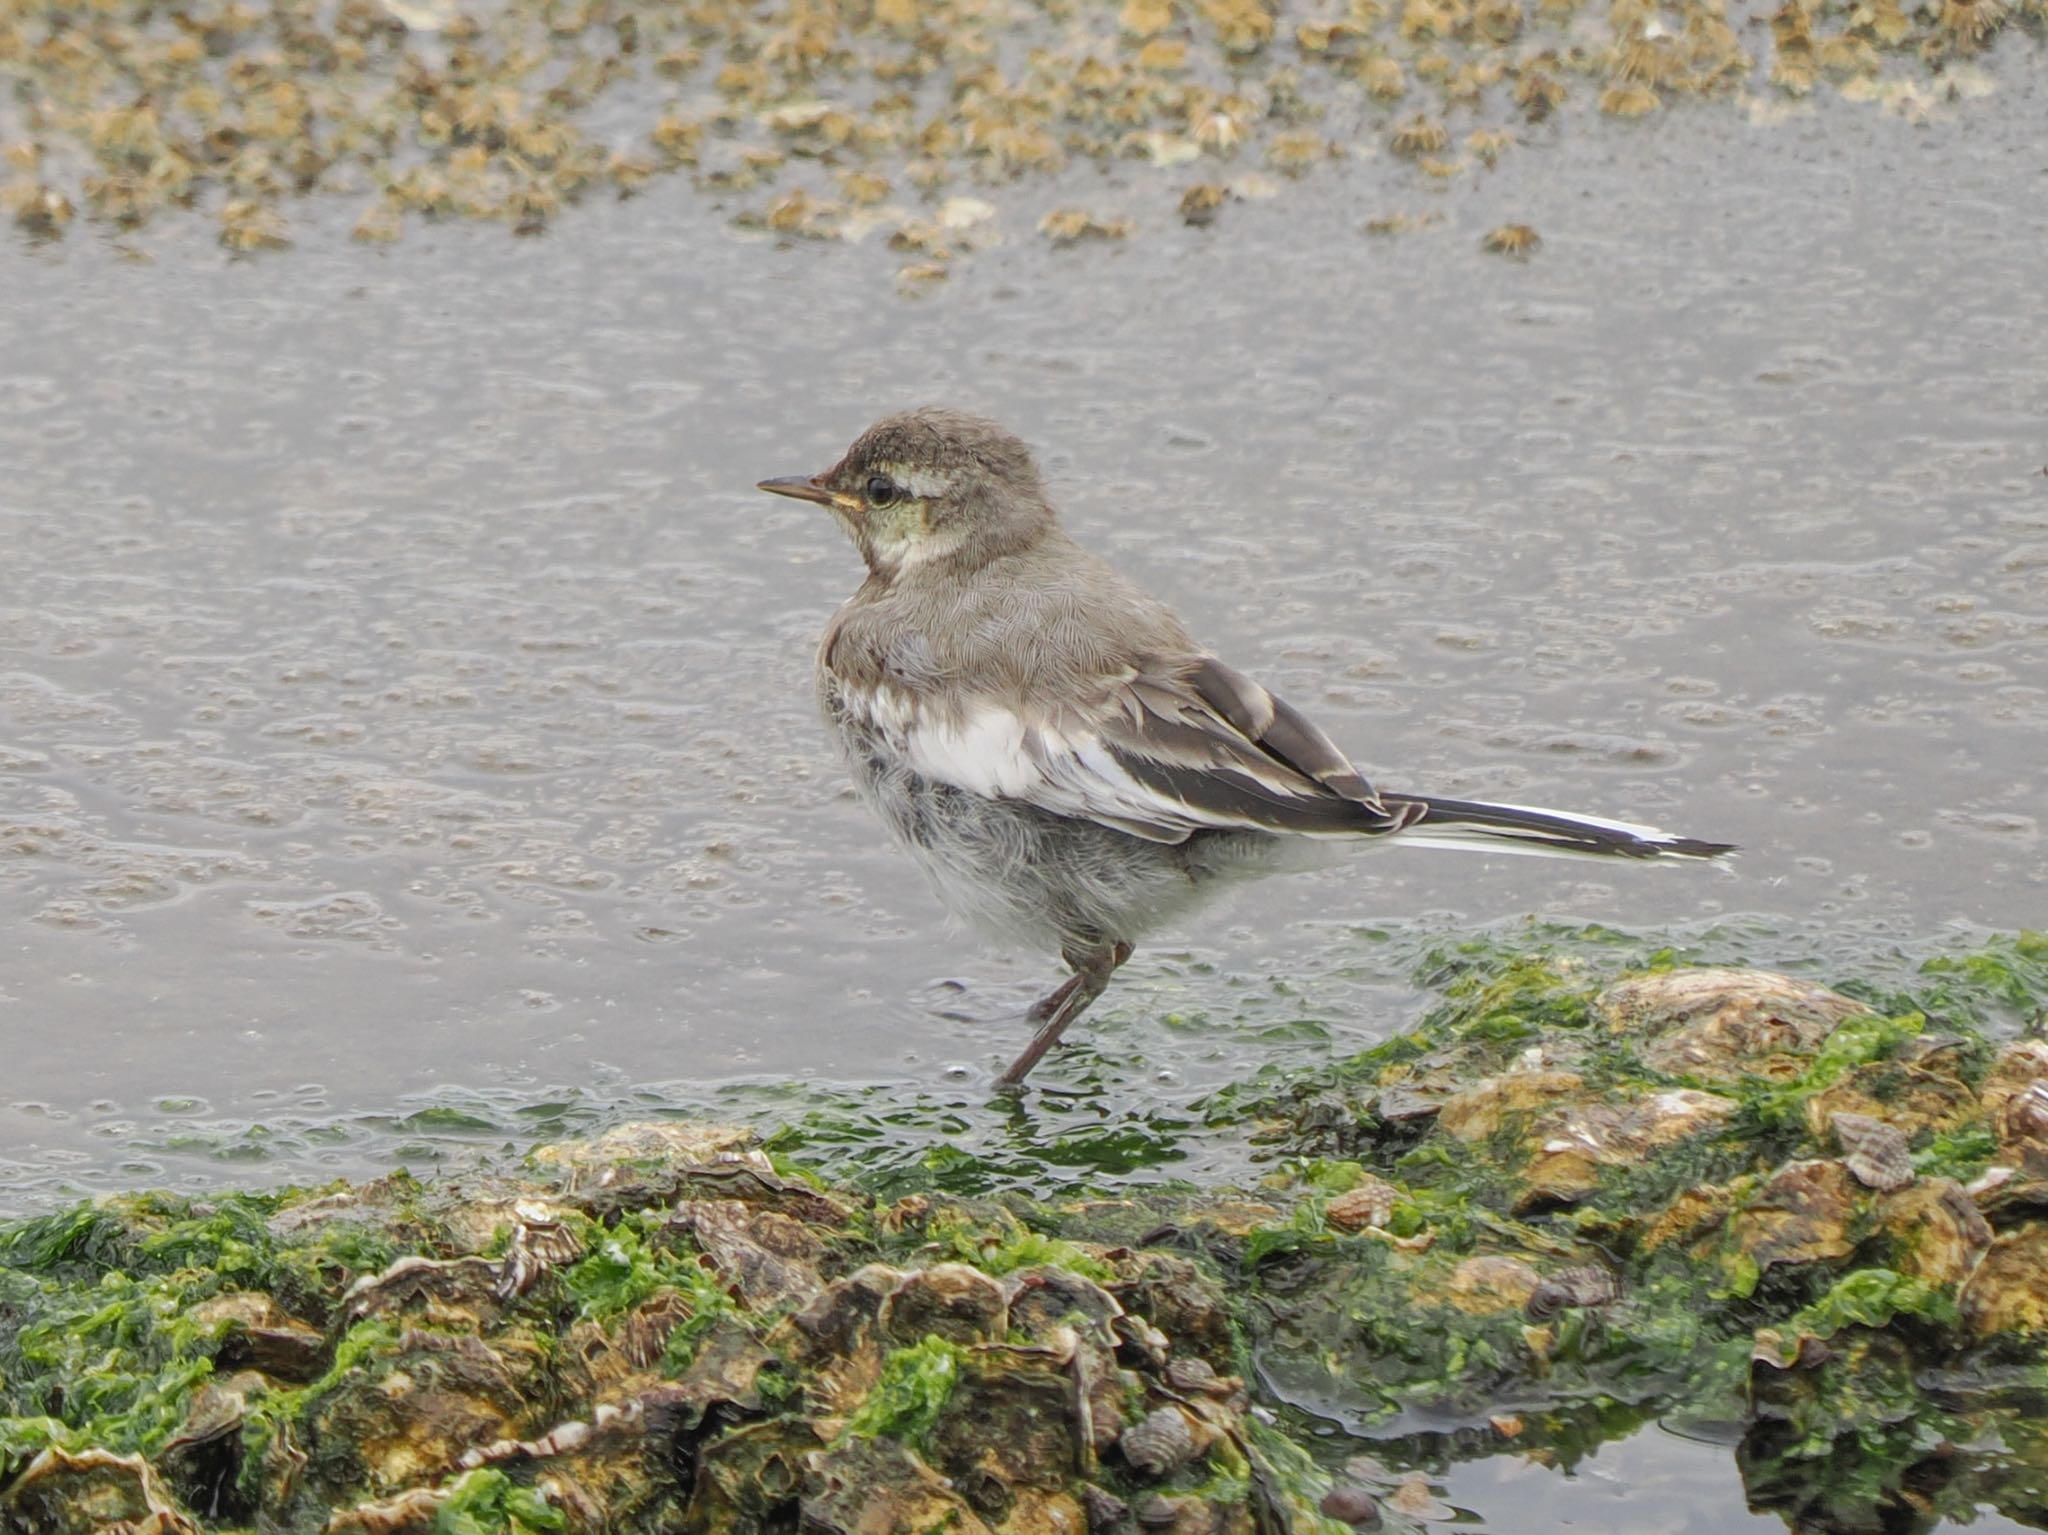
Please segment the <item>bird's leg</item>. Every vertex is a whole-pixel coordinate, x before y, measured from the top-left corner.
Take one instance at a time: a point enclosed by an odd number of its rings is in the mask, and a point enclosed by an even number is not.
[[[1027,1021],[1041,1025],[1026,1048],[998,1079],[999,1088],[1016,1088],[1073,1021],[1101,995],[1116,970],[1131,957],[1133,950],[1129,943],[1117,941],[1096,949],[1065,949],[1063,957],[1075,973],[1039,1001],[1027,1012]]]

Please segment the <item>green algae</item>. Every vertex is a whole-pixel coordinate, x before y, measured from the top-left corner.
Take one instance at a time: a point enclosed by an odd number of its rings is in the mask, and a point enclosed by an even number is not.
[[[892,1351],[883,1361],[879,1382],[847,1425],[849,1432],[866,1437],[884,1434],[916,1445],[927,1436],[948,1403],[961,1373],[960,1348],[942,1337],[928,1336],[918,1343]]]
[[[1830,1338],[1847,1327],[1886,1328],[1902,1316],[1921,1317],[1940,1326],[1953,1326],[1958,1318],[1953,1298],[1937,1287],[1887,1269],[1859,1269],[1841,1277],[1813,1303],[1795,1313],[1784,1326],[1793,1335]]]
[[[648,1241],[648,1219],[634,1211],[598,1233],[588,1255],[562,1270],[561,1282],[581,1318],[602,1319],[624,1312],[665,1288],[690,1288],[714,1303],[723,1300],[723,1293],[702,1280],[702,1268]]]
[[[2048,931],[2021,930],[2015,934],[1994,936],[1972,952],[1931,956],[1918,966],[1919,981],[1883,991],[1846,982],[1842,989],[1870,1000],[1884,1011],[1917,1011],[1932,1017],[2039,1026],[2048,1021]]]
[[[529,1488],[516,1484],[502,1471],[481,1469],[465,1473],[452,1484],[448,1498],[434,1515],[433,1535],[558,1535],[567,1529],[567,1516]]]

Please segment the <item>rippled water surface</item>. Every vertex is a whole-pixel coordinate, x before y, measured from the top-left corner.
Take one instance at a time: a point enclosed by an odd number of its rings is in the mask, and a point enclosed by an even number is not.
[[[1367,162],[1193,232],[1157,219],[1130,246],[1058,252],[1019,237],[906,300],[880,248],[788,249],[744,237],[676,182],[517,242],[493,228],[436,227],[375,253],[347,244],[345,210],[281,258],[229,261],[198,227],[153,229],[145,265],[87,237],[0,252],[0,1214],[111,1186],[321,1178],[488,1152],[624,1114],[692,1110],[776,1120],[828,1103],[887,1127],[908,1111],[1049,1170],[1229,1171],[1186,1106],[1261,1061],[1355,1048],[1413,1017],[1415,957],[1444,935],[1530,915],[1680,935],[1707,953],[1835,976],[1896,970],[1980,931],[2043,922],[2042,763],[2048,759],[2047,100],[2038,45],[2018,39],[1998,60],[1996,97],[1919,129],[1841,101],[1779,122],[1725,114],[1587,131],[1525,155],[1514,177],[1435,196],[1444,227],[1390,240],[1358,232],[1391,196]],[[987,1085],[1023,1037],[1016,1013],[1058,970],[960,938],[850,797],[810,708],[811,647],[857,564],[824,518],[750,489],[759,476],[819,470],[876,414],[930,400],[987,410],[1038,444],[1066,517],[1231,658],[1312,712],[1383,783],[1605,812],[1745,845],[1735,871],[1653,871],[1384,851],[1345,869],[1268,884],[1141,953],[1022,1107],[991,1107]],[[1545,232],[1526,265],[1481,253],[1478,232],[1512,216]],[[1500,1466],[1473,1496],[1547,1502]],[[1649,1456],[1682,1484],[1692,1458]]]
[[[2039,280],[2048,106],[2029,43],[2014,44],[1998,96],[1965,119],[1918,129],[1843,103],[1769,127],[1726,116],[1583,134],[1524,159],[1515,182],[1442,197],[1448,232],[1378,240],[1356,232],[1385,199],[1367,164],[1198,232],[1162,226],[1123,249],[998,248],[924,298],[895,297],[888,253],[750,242],[682,187],[578,215],[536,242],[452,226],[370,253],[330,233],[284,258],[228,261],[193,227],[153,230],[148,265],[86,240],[5,250],[0,509],[0,887],[3,1207],[115,1183],[248,1177],[218,1156],[268,1157],[279,1176],[362,1170],[387,1152],[370,1129],[458,1089],[520,1104],[759,1076],[979,1095],[1020,1037],[1013,1014],[1057,967],[962,940],[849,796],[810,709],[811,646],[857,564],[823,518],[750,490],[758,476],[820,469],[875,414],[930,399],[987,409],[1039,444],[1066,516],[1233,659],[1309,709],[1383,782],[1604,811],[1745,844],[1732,875],[1384,851],[1341,871],[1271,883],[1139,956],[1048,1088],[1100,1052],[1136,1104],[1157,1108],[1241,1073],[1276,1024],[1354,1045],[1406,1017],[1415,941],[1519,914],[1736,932],[1747,958],[1834,970],[2043,915],[2040,766],[2048,741],[2048,298]],[[1552,233],[1527,265],[1483,255],[1468,234],[1512,212]]]

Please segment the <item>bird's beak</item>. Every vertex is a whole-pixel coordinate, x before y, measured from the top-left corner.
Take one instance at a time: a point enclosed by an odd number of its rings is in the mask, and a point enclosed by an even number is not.
[[[817,477],[793,476],[762,480],[757,483],[757,488],[763,491],[828,506],[833,505],[835,499],[832,493],[818,482]]]

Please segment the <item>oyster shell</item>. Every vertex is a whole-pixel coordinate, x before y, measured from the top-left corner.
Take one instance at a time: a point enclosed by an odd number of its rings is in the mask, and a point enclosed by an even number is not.
[[[1543,1282],[1537,1268],[1521,1259],[1495,1255],[1480,1255],[1463,1260],[1451,1270],[1441,1298],[1443,1302],[1466,1314],[1481,1315],[1506,1312],[1524,1307]]]
[[[888,1438],[853,1438],[807,1457],[802,1484],[803,1526],[817,1535],[876,1535],[885,1531],[946,1530],[951,1535],[990,1535],[990,1527],[949,1483],[899,1443]]]
[[[1318,1511],[1326,1517],[1360,1530],[1371,1530],[1379,1527],[1383,1520],[1377,1500],[1363,1488],[1346,1485],[1332,1488],[1320,1501]]]
[[[1061,1268],[1041,1266],[1014,1271],[1003,1280],[1009,1327],[1034,1338],[1077,1317],[1086,1319],[1098,1339],[1113,1345],[1112,1323],[1124,1314],[1122,1306],[1112,1294],[1089,1278]]]
[[[1612,1032],[1641,1039],[1640,1059],[1655,1071],[1717,1082],[1737,1082],[1747,1077],[1790,1078],[1804,1070],[1806,1061],[1844,1020],[1869,1014],[1866,1006],[1819,985],[1761,971],[1701,968],[1659,972],[1612,982],[1594,1001],[1595,1016]]]
[[[635,1122],[618,1126],[592,1139],[543,1145],[531,1153],[531,1160],[544,1167],[557,1168],[568,1174],[571,1186],[602,1180],[627,1164],[646,1163],[664,1165],[717,1163],[721,1158],[742,1159],[772,1173],[772,1164],[753,1148],[759,1137],[748,1127],[685,1120],[681,1122]]]
[[[104,1535],[112,1529],[124,1535],[200,1535],[199,1529],[168,1495],[155,1471],[142,1457],[93,1448],[72,1452],[52,1446],[40,1451],[0,1495],[0,1528],[46,1535]]]
[[[406,1254],[379,1273],[360,1278],[344,1293],[340,1309],[346,1324],[382,1317],[410,1316],[439,1324],[468,1328],[492,1326],[499,1318],[500,1265],[493,1260],[474,1256],[446,1260]]]
[[[979,1270],[961,1263],[941,1263],[910,1275],[881,1302],[877,1319],[880,1336],[890,1348],[911,1345],[931,1335],[957,1343],[989,1342],[1004,1337],[1008,1327],[1004,1285]]]
[[[321,1528],[321,1535],[409,1535],[436,1527],[440,1511],[451,1499],[451,1491],[444,1487],[410,1489],[387,1498],[372,1500],[334,1511]]]
[[[720,1535],[727,1531],[763,1528],[789,1516],[792,1507],[808,1490],[822,1492],[812,1458],[827,1448],[814,1423],[802,1418],[783,1417],[741,1425],[700,1443],[695,1450],[692,1495],[681,1529],[689,1535]],[[857,1468],[858,1462],[842,1465],[842,1471]]]
[[[2048,1040],[2026,1038],[2007,1045],[1995,1059],[1982,1084],[1979,1097],[1985,1109],[1995,1123],[2002,1118],[2002,1112],[2011,1098],[2048,1079]]]
[[[1958,1286],[1968,1277],[1992,1242],[1992,1229],[1964,1189],[1950,1178],[1924,1178],[1888,1196],[1876,1207],[1876,1221],[1894,1240],[1892,1267],[1902,1273],[1939,1286]]]
[[[373,1350],[320,1397],[304,1418],[308,1444],[322,1449],[307,1466],[310,1491],[332,1505],[344,1504],[356,1489],[380,1497],[435,1480],[458,1467],[465,1452],[475,1445],[532,1437],[543,1430],[548,1349],[532,1339],[505,1332],[486,1340],[478,1335],[408,1327],[390,1346]]]
[[[1436,1120],[1439,1127],[1462,1141],[1471,1142],[1489,1138],[1511,1120],[1531,1118],[1573,1098],[1586,1087],[1584,1077],[1568,1070],[1507,1071],[1454,1094],[1442,1103]]]
[[[1856,1185],[1848,1169],[1838,1162],[1806,1160],[1789,1163],[1777,1171],[1731,1219],[1730,1232],[1739,1249],[1752,1259],[1759,1270],[1775,1266],[1847,1258],[1856,1245],[1848,1229],[1857,1204]]]
[[[1220,1524],[1217,1512],[1206,1499],[1193,1495],[1172,1495],[1154,1494],[1139,1501],[1134,1511],[1134,1520],[1139,1529],[1158,1535],[1218,1535]]]
[[[2037,1079],[2010,1094],[2000,1106],[1995,1120],[2002,1154],[2036,1177],[2048,1177],[2048,1079]]]
[[[822,1358],[850,1353],[858,1338],[874,1328],[883,1300],[908,1279],[905,1271],[882,1264],[868,1264],[842,1278],[834,1280],[787,1320],[799,1337],[798,1357]]]
[[[1089,1535],[1106,1535],[1122,1526],[1131,1513],[1129,1506],[1120,1497],[1092,1483],[1083,1488],[1081,1499]]]
[[[1629,1166],[1657,1151],[1719,1126],[1737,1112],[1734,1100],[1695,1089],[1665,1089],[1628,1102],[1575,1104],[1544,1115],[1532,1122],[1525,1142],[1530,1156],[1522,1174],[1526,1185],[1516,1202],[1518,1212],[1580,1200],[1597,1189],[1602,1168]]]
[[[1173,1358],[1164,1369],[1165,1384],[1181,1394],[1228,1396],[1241,1385],[1235,1378],[1219,1375],[1208,1362],[1199,1358]]]
[[[216,1296],[192,1308],[188,1319],[202,1331],[212,1331],[217,1340],[213,1356],[217,1373],[249,1369],[285,1382],[306,1384],[324,1371],[328,1350],[325,1335],[286,1313],[270,1295],[240,1291]]]
[[[515,1206],[515,1220],[494,1295],[501,1301],[509,1301],[528,1292],[544,1273],[583,1255],[583,1243],[569,1226],[540,1206],[523,1203]]]
[[[1923,1130],[1939,1131],[1957,1128],[1977,1120],[1980,1111],[1976,1096],[1964,1082],[1945,1069],[1891,1061],[1875,1061],[1853,1069],[1807,1100],[1804,1111],[1808,1128],[1817,1140],[1824,1136],[1831,1122],[1846,1112],[1887,1123],[1909,1136]]]
[[[1682,1190],[1643,1231],[1638,1240],[1638,1250],[1646,1256],[1667,1245],[1690,1242],[1703,1236],[1710,1241],[1718,1235],[1720,1224],[1732,1206],[1735,1196],[1726,1186],[1709,1184]]]
[[[2048,1225],[2031,1225],[1997,1235],[1965,1283],[1959,1298],[1964,1325],[1979,1337],[2013,1334],[2032,1334],[2048,1331]]]
[[[802,1222],[772,1210],[758,1209],[736,1200],[680,1202],[670,1224],[672,1230],[689,1234],[727,1285],[751,1306],[768,1308],[799,1297],[815,1294],[823,1282],[816,1266],[823,1253],[822,1244]]]
[[[1139,1254],[1128,1275],[1109,1288],[1125,1308],[1144,1320],[1148,1331],[1163,1334],[1171,1348],[1200,1354],[1214,1361],[1232,1359],[1235,1345],[1231,1315],[1216,1280],[1186,1258],[1166,1252],[1150,1251]]]
[[[1067,1333],[1068,1348],[989,1345],[963,1351],[952,1392],[927,1436],[927,1459],[948,1476],[982,1515],[1000,1523],[1019,1489],[1034,1488],[1047,1493],[1063,1490],[1076,1474],[1092,1470],[1092,1447],[1085,1409],[1073,1370],[1072,1332]]]

